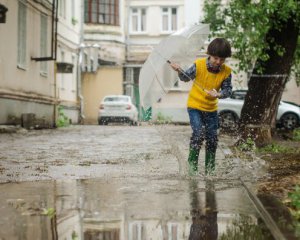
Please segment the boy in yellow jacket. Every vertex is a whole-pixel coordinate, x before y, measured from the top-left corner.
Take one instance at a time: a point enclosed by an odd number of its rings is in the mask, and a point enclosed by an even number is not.
[[[218,124],[218,117],[217,110],[218,98],[226,98],[230,96],[232,92],[231,75],[231,68],[224,64],[226,58],[231,57],[231,47],[229,42],[223,38],[215,38],[208,46],[207,51],[208,57],[197,59],[193,65],[188,69],[183,71],[178,64],[171,63],[171,67],[178,72],[180,80],[187,82],[194,79],[194,82],[189,94],[187,105],[188,112],[190,120],[190,124],[192,129],[192,135],[190,139],[190,147],[188,161],[190,169],[190,173],[195,174],[198,170],[198,158],[201,145],[204,140],[206,141],[205,168],[205,173],[208,174],[215,170],[215,157],[218,140],[217,134]]]

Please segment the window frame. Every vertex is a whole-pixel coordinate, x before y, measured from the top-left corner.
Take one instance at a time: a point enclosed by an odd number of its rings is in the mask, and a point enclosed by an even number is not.
[[[120,5],[119,0],[85,0],[84,5],[84,23],[96,24],[100,24],[114,26],[120,26],[120,12],[119,7]],[[102,5],[104,10],[100,9]],[[104,17],[101,20],[100,17]]]
[[[66,19],[66,0],[59,0],[58,3],[58,15],[64,19]]]
[[[168,33],[173,32],[177,30],[178,30],[178,8],[173,6],[165,6],[161,7],[161,31],[164,33]],[[173,24],[172,17],[173,19],[173,10],[176,10],[176,16],[175,14],[176,20],[176,21],[174,25]],[[167,29],[164,29],[164,17],[167,16]],[[167,9],[167,12],[164,12],[164,9]]]
[[[146,33],[147,31],[147,8],[145,7],[131,7],[130,10],[130,33],[138,34],[141,33]],[[137,19],[137,29],[134,29],[133,26],[134,21],[133,20],[134,17],[138,18]],[[137,10],[136,14],[135,12],[134,14],[133,10]],[[143,12],[144,10],[144,14],[143,16]]]
[[[60,88],[61,90],[65,90],[65,77],[64,75],[66,74],[62,73],[59,75],[61,75],[60,84]],[[65,62],[65,58],[66,54],[65,50],[61,49],[60,53],[60,57],[61,61],[60,59],[61,62]]]

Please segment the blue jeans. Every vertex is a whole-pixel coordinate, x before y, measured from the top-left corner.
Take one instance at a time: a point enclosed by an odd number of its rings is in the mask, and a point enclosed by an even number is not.
[[[192,129],[192,135],[190,141],[190,148],[199,149],[200,149],[201,146],[204,140],[206,141],[206,151],[208,151],[214,153],[216,152],[218,140],[217,134],[218,124],[218,116],[217,111],[213,112],[207,112],[195,109],[189,108],[188,107],[188,112],[190,120],[190,124]]]

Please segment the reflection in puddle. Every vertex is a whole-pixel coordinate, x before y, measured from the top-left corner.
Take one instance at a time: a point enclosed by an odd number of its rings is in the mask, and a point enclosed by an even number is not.
[[[140,178],[132,179],[123,180],[104,180],[50,181],[15,183],[1,184],[0,189],[2,193],[0,199],[1,206],[0,211],[1,216],[0,223],[0,239],[42,239],[77,240],[81,239],[88,240],[137,240],[150,239],[161,240],[232,239],[246,239],[242,236],[252,236],[248,239],[272,239],[260,219],[245,190],[240,185],[231,182],[219,184],[211,181],[204,182],[197,179],[184,179],[152,180]]]
[[[191,206],[192,207],[191,212],[192,220],[192,224],[190,228],[190,233],[189,238],[190,240],[203,239],[209,239],[214,240],[218,239],[218,228],[217,213],[218,213],[217,209],[215,193],[214,186],[213,182],[209,181],[206,182],[205,200],[205,204],[201,205],[198,195],[197,186],[197,180],[193,179],[190,182]]]

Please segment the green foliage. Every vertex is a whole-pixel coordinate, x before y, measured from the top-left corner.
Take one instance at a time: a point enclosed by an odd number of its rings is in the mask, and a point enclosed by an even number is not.
[[[237,147],[240,151],[254,151],[256,148],[255,141],[251,138],[247,138],[246,140],[240,143]]]
[[[295,188],[295,191],[289,193],[288,196],[291,201],[290,203],[291,207],[291,212],[295,220],[296,234],[298,236],[300,236],[300,187],[298,184]]]
[[[55,216],[56,212],[54,208],[47,208],[49,209],[44,209],[43,211],[43,215],[47,215],[48,217],[53,218]]]
[[[145,110],[143,107],[141,110],[142,119],[145,121],[148,121],[152,119],[152,107],[149,108]]]
[[[78,21],[76,18],[72,17],[71,21],[73,25],[75,25],[79,22]]]
[[[280,29],[283,23],[287,21],[291,17],[297,24],[300,25],[300,9],[298,0],[251,0],[232,0],[226,5],[222,5],[220,0],[205,0],[204,8],[205,12],[205,18],[203,22],[210,23],[213,36],[222,36],[227,38],[231,41],[232,46],[235,50],[234,57],[240,60],[238,66],[239,70],[243,70],[247,71],[252,69],[255,61],[258,59],[265,61],[271,57],[266,54],[266,50],[271,49],[276,51],[279,56],[283,55],[285,50],[272,39],[265,40],[269,29]],[[300,35],[298,38],[298,47],[295,53],[295,65],[293,69],[297,72],[295,77],[299,77],[300,69],[300,49]],[[262,67],[257,70],[261,72],[263,71]]]
[[[294,129],[293,132],[293,140],[296,141],[300,141],[300,128],[296,128],[298,129]]]
[[[291,200],[291,205],[295,207],[295,209],[299,211],[298,213],[299,215],[298,217],[300,221],[300,185],[298,185],[295,187],[295,191],[288,194],[288,195]]]
[[[293,66],[292,69],[295,74],[296,81],[298,88],[300,85],[300,37],[298,37],[298,41],[296,50],[295,55],[295,61]]]
[[[267,153],[287,153],[293,151],[293,149],[288,147],[284,146],[274,143],[270,144],[269,144],[266,146],[258,149],[258,152]]]
[[[60,105],[58,108],[58,119],[56,123],[56,126],[59,127],[65,127],[70,125],[70,121],[68,117],[64,114],[63,109],[62,105],[61,107]]]
[[[74,230],[72,233],[72,240],[78,240],[79,238],[78,239],[78,235]]]
[[[256,224],[255,223],[254,219],[253,219],[249,216],[240,216],[240,218],[236,220],[234,220],[231,226],[227,227],[226,232],[225,232],[220,236],[220,240],[227,240],[254,239],[259,240],[272,239],[271,234],[263,229],[261,223],[260,225]]]
[[[156,123],[159,124],[168,124],[172,122],[172,118],[173,117],[165,116],[160,112],[158,112],[157,117]]]

